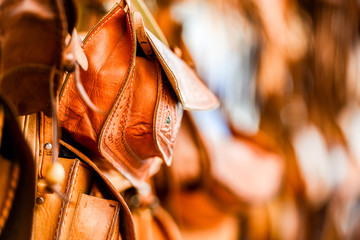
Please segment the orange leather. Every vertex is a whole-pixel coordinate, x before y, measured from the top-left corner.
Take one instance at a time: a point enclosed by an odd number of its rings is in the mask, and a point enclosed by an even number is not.
[[[0,2],[0,37],[1,41],[0,48],[1,55],[0,64],[0,87],[15,105],[20,115],[38,112],[42,110],[48,110],[50,102],[50,88],[49,81],[52,67],[61,71],[62,65],[62,54],[67,27],[66,12],[73,13],[73,4],[69,1],[15,0],[5,0]],[[59,79],[59,75],[55,73],[55,84]],[[68,26],[74,26],[71,19]],[[65,7],[69,7],[70,11],[65,11]]]
[[[167,180],[163,179],[158,185],[162,188],[173,188],[184,189],[196,187],[198,190],[203,189],[226,210],[240,210],[247,204],[257,204],[266,202],[275,196],[281,186],[284,169],[284,160],[280,154],[272,150],[264,148],[255,142],[238,137],[229,138],[215,144],[203,138],[192,119],[190,114],[186,113],[183,118],[178,140],[175,149],[174,162],[170,169],[170,177],[169,183],[162,183]]]
[[[73,219],[71,223],[71,228],[68,239],[82,239],[87,240],[93,239],[102,240],[115,239],[119,239],[119,226],[120,222],[119,220],[120,204],[115,201],[98,198],[84,194],[82,194],[79,198],[76,208],[76,211]]]
[[[281,185],[284,172],[284,159],[279,153],[265,149],[254,142],[239,138],[233,138],[223,141],[217,145],[209,145],[211,161],[211,177],[206,185],[210,192],[222,202],[227,202],[226,206],[230,207],[233,203],[235,207],[238,203],[255,204],[262,204],[272,199],[278,192]]]
[[[155,209],[143,208],[145,209],[138,209],[132,212],[134,219],[135,227],[137,238],[137,240],[182,240],[181,234],[176,224],[169,214],[163,209],[158,205]]]
[[[52,119],[41,112],[39,115],[40,115],[39,120],[39,135],[38,142],[39,140],[38,159],[38,173],[40,178],[45,176],[47,170],[51,163],[52,159],[53,142],[52,129]],[[47,147],[50,146],[52,147]]]
[[[95,171],[90,166],[78,159],[73,159],[59,158],[58,161],[64,167],[66,177],[65,181],[61,184],[60,189],[69,201],[64,201],[55,193],[38,189],[37,194],[37,203],[34,210],[34,226],[32,239],[107,239],[134,239],[134,235],[132,232],[132,218],[127,217],[126,205],[117,199],[113,194],[108,191],[108,182],[104,184],[96,175]],[[101,186],[100,196],[90,196],[93,185],[95,182]]]
[[[172,176],[176,182],[185,187],[193,185],[200,182],[204,179],[204,173],[209,171],[209,160],[208,151],[203,143],[203,140],[189,112],[185,112],[182,121],[174,151],[173,165],[171,166],[170,171],[172,171]]]
[[[43,182],[42,176],[45,175],[47,167],[51,162],[51,151],[45,152],[44,142],[51,141],[51,137],[52,123],[51,119],[39,114],[29,116],[22,117],[23,128],[28,141],[34,146],[33,150],[35,155],[40,155],[36,161],[44,161],[39,166],[43,165],[43,168],[38,168],[38,178],[35,209],[31,204],[31,210],[34,210],[34,222],[32,232],[32,239],[79,239],[80,235],[82,239],[109,239],[134,239],[133,224],[129,211],[124,201],[117,191],[113,188],[104,175],[89,159],[80,152],[68,145],[66,146],[78,156],[86,159],[85,162],[89,162],[92,167],[77,159],[58,158],[58,162],[64,167],[66,178],[60,187],[60,192],[63,192],[70,202],[63,201],[57,194],[45,189],[41,187]],[[8,176],[11,172],[7,172],[1,176],[6,179],[0,181],[0,184],[8,182]],[[94,191],[94,183],[98,187],[99,191]],[[35,142],[41,142],[42,148],[34,147],[40,144]],[[117,182],[127,181],[124,179],[120,179]],[[17,180],[13,177],[10,183]],[[96,234],[93,233],[94,229],[96,229]],[[27,205],[23,201],[22,205]],[[88,194],[95,195],[90,197]],[[2,198],[0,193],[0,202]],[[24,239],[30,239],[29,236]],[[24,215],[20,215],[25,219]],[[4,167],[5,170],[9,169]]]
[[[174,89],[185,110],[209,110],[217,107],[219,103],[215,95],[211,93],[203,82],[198,78],[193,70],[182,60],[178,57],[172,52],[158,39],[148,30],[145,31],[148,37],[150,44],[152,47],[170,82]]]
[[[111,164],[113,168],[122,173],[133,185],[138,186],[149,176],[154,157],[162,157],[169,166],[172,157],[175,138],[181,121],[183,107],[187,109],[209,109],[217,106],[217,100],[186,64],[179,59],[147,30],[139,20],[135,21],[134,15],[130,10],[126,12],[117,4],[98,24],[88,35],[84,42],[84,51],[88,59],[89,65],[88,71],[81,71],[80,77],[86,91],[95,105],[108,114],[102,115],[91,110],[81,99],[75,86],[73,74],[69,76],[63,87],[59,104],[59,118],[64,131],[79,144],[88,149],[94,157],[103,159],[104,164]],[[137,48],[137,31],[140,37],[143,50]],[[154,51],[156,58],[149,57],[149,48]],[[102,164],[100,160],[96,164]]]
[[[235,240],[239,237],[237,216],[233,213],[226,212],[221,205],[216,204],[213,200],[213,197],[203,189],[197,189],[192,191],[181,190],[179,191],[173,191],[166,203],[166,208],[171,213],[180,229],[183,239],[192,239],[196,240],[205,239],[227,239]]]
[[[118,201],[121,205],[119,217],[120,224],[119,229],[122,239],[135,239],[134,227],[134,223],[129,209],[125,201],[116,189],[109,181],[102,171],[85,155],[82,152],[68,144],[60,140],[60,144],[64,146],[75,154],[85,162],[98,176],[98,181],[96,181],[99,190],[101,190],[101,197],[107,197],[105,198]]]
[[[61,192],[65,193],[65,195],[69,197],[69,202],[68,204],[64,201],[55,193],[43,192],[37,192],[37,198],[43,198],[43,204],[36,204],[34,211],[35,211],[34,224],[33,239],[62,239],[66,236],[71,223],[76,201],[81,193],[89,193],[91,188],[92,172],[82,164],[80,164],[80,160],[68,159],[59,158],[58,161],[64,167],[66,178],[60,187]]]
[[[238,239],[238,221],[236,215],[232,212],[228,212],[228,201],[224,203],[216,201],[219,197],[206,187],[207,183],[212,176],[209,173],[209,167],[211,163],[209,159],[209,151],[205,146],[202,137],[196,127],[189,113],[185,112],[182,122],[175,148],[174,161],[172,166],[155,176],[157,191],[162,204],[174,218],[181,231],[183,239],[195,240],[202,239]],[[237,197],[232,197],[238,201]]]

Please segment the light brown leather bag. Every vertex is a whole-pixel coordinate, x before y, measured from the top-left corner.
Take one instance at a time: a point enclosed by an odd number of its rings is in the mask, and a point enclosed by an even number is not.
[[[218,105],[218,101],[189,67],[173,53],[145,27],[140,14],[131,10],[127,4],[117,5],[90,31],[84,41],[84,51],[88,59],[89,67],[87,71],[80,71],[80,79],[93,104],[107,114],[102,114],[91,109],[86,99],[82,99],[76,88],[76,82],[73,75],[69,75],[60,94],[59,109],[59,117],[64,133],[64,138],[68,137],[74,139],[76,143],[89,151],[96,163],[107,164],[119,171],[136,186],[140,185],[142,181],[148,177],[154,157],[160,157],[169,165],[171,161],[175,139],[181,120],[183,108],[189,110],[202,110],[214,108]]]
[[[34,210],[34,216],[33,239],[104,239],[108,239],[112,240],[117,239],[135,239],[133,221],[129,210],[123,198],[105,176],[88,157],[70,145],[61,141],[62,153],[57,161],[64,167],[65,173],[65,180],[59,186],[61,191],[64,195],[64,199],[60,198],[58,194],[42,187],[42,178],[38,178],[37,189],[36,204]]]

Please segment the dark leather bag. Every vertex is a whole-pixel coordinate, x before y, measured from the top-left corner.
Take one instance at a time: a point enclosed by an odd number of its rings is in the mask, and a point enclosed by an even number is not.
[[[48,111],[50,108],[50,91],[56,92],[58,84],[63,72],[63,52],[65,49],[65,39],[67,32],[71,33],[75,23],[76,16],[74,6],[72,0],[4,0],[0,2],[0,88],[14,104],[20,115],[35,113],[41,111]],[[51,80],[54,86],[50,89]]]
[[[30,150],[24,138],[15,115],[15,111],[9,101],[0,93],[0,183],[0,239],[27,240],[31,238],[33,215],[33,211],[35,196],[35,178],[36,176],[35,163]]]
[[[73,75],[69,75],[60,93],[59,110],[59,119],[64,132],[64,138],[69,137],[88,151],[93,159],[101,165],[107,164],[121,173],[130,180],[133,185],[139,186],[149,175],[154,158],[162,158],[169,166],[172,157],[175,138],[180,125],[183,109],[192,110],[202,110],[214,108],[218,105],[217,99],[206,87],[190,68],[149,31],[145,27],[140,14],[132,12],[127,4],[117,5],[90,31],[84,41],[84,51],[88,59],[89,66],[87,71],[80,71],[80,78],[86,92],[94,105],[107,114],[102,114],[91,109],[82,98],[76,88],[76,82]]]

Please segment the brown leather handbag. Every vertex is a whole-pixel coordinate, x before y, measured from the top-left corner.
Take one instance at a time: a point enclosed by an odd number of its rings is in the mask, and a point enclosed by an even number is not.
[[[88,59],[89,66],[87,71],[80,71],[79,77],[92,103],[107,114],[102,114],[93,110],[81,96],[76,88],[75,75],[71,74],[67,78],[60,93],[59,110],[59,119],[64,132],[64,139],[73,139],[79,145],[89,151],[92,159],[101,165],[106,164],[120,172],[135,186],[139,186],[148,176],[153,162],[155,158],[162,158],[169,166],[172,157],[175,137],[180,125],[183,109],[192,110],[202,110],[214,108],[218,105],[217,99],[206,87],[190,68],[149,31],[145,27],[140,14],[132,11],[126,3],[122,3],[115,6],[89,33],[84,41],[84,51]]]
[[[65,39],[67,32],[71,33],[75,24],[76,14],[72,0],[5,0],[0,2],[0,88],[15,105],[20,115],[44,111],[50,109],[50,91],[56,92],[63,72],[63,52],[65,48]],[[51,81],[53,85],[51,88]]]

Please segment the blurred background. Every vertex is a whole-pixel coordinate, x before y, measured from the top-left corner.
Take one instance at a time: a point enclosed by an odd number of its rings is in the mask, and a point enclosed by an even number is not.
[[[172,167],[162,169],[154,179],[154,186],[161,205],[170,213],[178,226],[184,239],[360,239],[360,109],[359,105],[360,89],[359,13],[360,3],[354,0],[144,0],[167,39],[171,49],[197,71],[198,75],[220,99],[221,105],[218,109],[208,112],[185,113],[179,134]],[[78,0],[79,14],[79,31],[86,32],[113,6],[114,1],[94,0]]]

